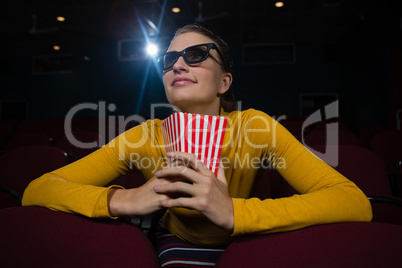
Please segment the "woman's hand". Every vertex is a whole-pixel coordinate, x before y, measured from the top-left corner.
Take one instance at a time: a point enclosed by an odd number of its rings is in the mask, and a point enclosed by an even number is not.
[[[164,196],[161,201],[161,205],[166,208],[181,207],[197,210],[218,226],[229,232],[233,232],[234,224],[233,202],[228,193],[228,187],[223,168],[219,166],[217,178],[195,155],[181,152],[176,152],[168,155],[169,159],[182,161],[184,165],[169,165],[163,169],[155,173],[155,176],[162,181],[153,188],[155,192]],[[173,183],[165,183],[164,180],[169,180]]]
[[[146,215],[154,212],[159,210],[164,207],[160,204],[169,198],[163,194],[158,194],[154,192],[154,187],[161,185],[170,184],[173,182],[169,180],[159,179],[155,177],[152,178],[140,187],[131,189],[115,189],[110,192],[108,196],[108,200],[109,214],[112,216],[126,216],[137,217]]]

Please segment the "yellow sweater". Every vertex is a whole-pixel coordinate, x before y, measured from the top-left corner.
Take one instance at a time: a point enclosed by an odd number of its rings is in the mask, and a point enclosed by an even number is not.
[[[164,218],[164,224],[172,233],[183,239],[197,244],[209,246],[229,244],[233,236],[249,234],[261,234],[292,230],[316,224],[351,221],[370,221],[372,217],[371,207],[367,198],[355,185],[310,152],[282,126],[263,112],[251,109],[241,112],[237,111],[220,114],[228,117],[228,124],[223,143],[221,158],[225,168],[225,174],[228,181],[229,193],[233,200],[235,221],[233,234],[228,233],[217,227],[197,211],[180,208],[169,209]],[[134,169],[140,170],[146,179],[152,178],[154,173],[164,166],[165,155],[160,127],[162,120],[150,120],[127,131],[100,149],[86,157],[71,164],[34,180],[26,189],[22,201],[24,206],[43,206],[56,210],[81,214],[91,217],[109,217],[107,202],[107,195],[114,186],[107,188],[103,187],[118,176]],[[286,198],[261,200],[250,196],[257,172],[261,165],[276,165],[277,169],[287,182],[301,194]]]

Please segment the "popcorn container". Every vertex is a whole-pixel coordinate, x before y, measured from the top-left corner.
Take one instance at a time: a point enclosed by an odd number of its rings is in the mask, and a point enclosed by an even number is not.
[[[195,114],[177,112],[165,119],[161,128],[165,151],[167,153],[177,151],[195,154],[204,164],[208,168],[216,175],[218,169],[222,144],[227,122],[227,118],[226,117]]]

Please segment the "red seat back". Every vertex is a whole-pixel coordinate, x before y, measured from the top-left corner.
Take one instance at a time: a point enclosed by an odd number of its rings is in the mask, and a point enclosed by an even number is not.
[[[387,196],[392,196],[391,188],[386,167],[376,154],[360,146],[348,145],[340,145],[338,146],[312,146],[313,149],[324,154],[327,151],[336,151],[330,148],[333,147],[337,148],[338,154],[338,165],[334,168],[337,170],[347,178],[354,182],[366,195]],[[259,180],[255,192],[256,196],[261,198],[274,197],[276,198],[290,196],[297,193],[281,176],[276,170],[266,170]]]
[[[27,146],[25,147],[20,147],[6,152],[0,156],[0,185],[8,187],[12,189],[22,196],[25,189],[32,180],[37,178],[45,173],[49,172],[64,166],[67,162],[67,157],[65,153],[58,148],[47,146]]]
[[[379,133],[373,137],[370,143],[371,148],[385,163],[389,167],[399,160],[402,160],[402,131],[386,131]]]
[[[378,156],[369,150],[359,146],[347,145],[341,145],[338,147],[339,151],[339,164],[335,169],[352,181],[367,195],[384,196],[388,196],[392,195],[389,177],[386,167]]]
[[[251,236],[239,238],[227,248],[218,261],[216,267],[229,267],[233,268],[240,267],[400,267],[402,260],[402,226],[382,223],[343,223],[315,226],[295,231],[261,236]]]
[[[15,135],[7,142],[5,146],[5,150],[9,150],[20,147],[35,145],[51,146],[52,144],[52,138],[48,136],[45,134],[36,133],[32,133],[30,134],[23,134]]]
[[[322,145],[339,145],[337,144],[346,145],[356,145],[361,146],[361,142],[360,141],[355,135],[348,131],[337,131],[335,132],[319,130],[315,130],[313,131],[312,131],[304,137],[304,144],[309,145],[307,146]],[[332,143],[332,140],[326,137],[330,135],[336,135],[337,137],[337,142],[336,144]]]
[[[69,139],[66,135],[56,140],[55,141],[54,146],[59,148],[75,158],[75,160],[83,157],[93,152],[102,146],[104,144],[98,144],[103,141],[103,140],[99,134],[95,132],[83,131],[72,132],[73,137]],[[85,146],[81,146],[80,142],[85,144]],[[94,143],[94,146],[90,146],[91,143]],[[78,144],[73,142],[78,141]]]
[[[359,134],[359,138],[362,143],[362,145],[366,148],[370,149],[370,143],[373,137],[379,133],[382,132],[392,130],[392,128],[391,127],[383,126],[368,126],[361,129]]]
[[[2,255],[1,263],[3,267],[159,267],[156,255],[150,243],[138,228],[130,224],[112,220],[93,220],[83,217],[38,207],[19,207],[0,210],[0,228]]]

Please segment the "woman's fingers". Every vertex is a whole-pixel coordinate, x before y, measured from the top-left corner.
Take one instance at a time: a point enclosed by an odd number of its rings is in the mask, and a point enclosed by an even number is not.
[[[177,152],[168,153],[166,154],[169,159],[171,164],[168,167],[173,165],[174,166],[176,165],[185,166],[200,172],[205,175],[209,175],[210,171],[204,164],[196,155],[177,151]]]
[[[189,197],[193,195],[194,193],[194,187],[192,187],[192,185],[188,183],[180,181],[169,184],[161,186],[162,185],[158,185],[154,187],[155,192],[160,194],[164,194],[168,195],[174,193],[179,193],[181,194],[180,197],[183,194],[189,196]]]
[[[163,178],[172,180],[176,180],[187,181],[193,183],[199,182],[200,177],[205,176],[211,177],[213,174],[195,155],[187,153],[179,152],[174,153],[168,153],[167,156],[169,159],[169,164],[164,168],[156,172],[155,176],[159,178]]]
[[[161,205],[165,208],[170,208],[177,207],[193,209],[197,209],[197,201],[192,198],[184,197],[181,197],[177,198],[167,199],[161,202]]]
[[[171,166],[163,168],[163,169],[156,172],[155,175],[158,178],[162,178],[173,181],[186,181],[191,183],[195,183],[199,181],[199,179],[200,173],[195,170],[192,169],[182,165],[178,166]]]

